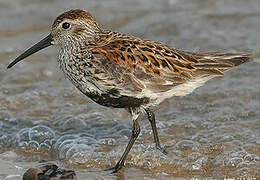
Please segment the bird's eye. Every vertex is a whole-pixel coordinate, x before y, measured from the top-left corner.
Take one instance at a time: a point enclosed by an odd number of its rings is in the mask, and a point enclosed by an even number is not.
[[[70,26],[70,24],[66,22],[62,24],[62,28],[64,29],[68,29]]]

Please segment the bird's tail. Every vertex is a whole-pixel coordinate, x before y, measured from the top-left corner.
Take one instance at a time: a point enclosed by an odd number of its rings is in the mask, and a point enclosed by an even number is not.
[[[201,52],[199,53],[189,53],[193,59],[194,58],[199,61],[198,62],[191,65],[196,68],[197,72],[205,72],[205,74],[212,75],[223,75],[224,72],[248,61],[252,60],[253,54],[251,53],[210,53],[206,52],[206,53]],[[184,51],[180,53],[184,53],[187,55]]]
[[[237,66],[241,64],[249,61],[252,60],[252,53],[197,53],[196,55],[203,59],[201,59],[201,61],[211,60],[214,62],[221,63],[225,63],[229,64],[233,66]]]

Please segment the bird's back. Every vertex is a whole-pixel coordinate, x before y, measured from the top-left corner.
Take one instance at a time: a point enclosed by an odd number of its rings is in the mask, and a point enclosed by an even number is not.
[[[102,73],[93,75],[97,76],[100,82],[107,87],[107,90],[116,90],[120,95],[133,96],[140,98],[146,98],[151,99],[151,103],[157,104],[167,98],[174,96],[183,96],[188,94],[198,87],[202,85],[208,80],[217,76],[222,76],[224,72],[252,59],[250,53],[196,53],[178,50],[161,44],[159,43],[134,37],[112,32],[106,32],[104,35],[105,42],[101,40],[99,45],[95,45],[90,48],[94,59],[91,63],[96,62],[95,68],[100,69]]]

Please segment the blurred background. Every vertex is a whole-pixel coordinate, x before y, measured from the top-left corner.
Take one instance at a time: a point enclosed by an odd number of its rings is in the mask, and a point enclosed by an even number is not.
[[[61,166],[74,169],[79,179],[144,179],[236,178],[241,177],[255,179],[259,178],[260,164],[260,121],[260,4],[259,0],[111,0],[44,0],[0,0],[0,139],[0,179],[21,179],[22,174],[29,168],[38,165],[38,161],[44,159],[53,161]],[[135,36],[156,41],[182,49],[193,51],[216,51],[233,52],[253,50],[256,57],[254,61],[243,65],[229,72],[222,78],[215,78],[187,97],[169,99],[159,106],[156,112],[159,135],[162,143],[170,154],[164,155],[154,148],[151,128],[146,118],[141,119],[141,133],[130,153],[126,162],[126,168],[118,175],[107,175],[102,169],[113,166],[121,156],[130,135],[132,123],[126,111],[119,109],[111,109],[95,104],[73,87],[69,81],[64,78],[57,65],[56,59],[58,48],[48,48],[28,58],[8,71],[5,67],[20,53],[43,38],[49,33],[52,22],[60,13],[75,8],[81,8],[89,11],[105,29],[122,32]]]

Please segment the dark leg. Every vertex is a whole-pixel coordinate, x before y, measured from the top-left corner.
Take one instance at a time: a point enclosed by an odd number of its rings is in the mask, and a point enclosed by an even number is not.
[[[138,136],[140,132],[140,127],[138,122],[137,119],[139,115],[139,110],[138,112],[134,111],[131,108],[130,110],[132,117],[133,121],[133,125],[132,134],[127,146],[123,154],[120,159],[117,163],[115,167],[107,169],[105,170],[112,170],[114,174],[115,173],[123,167],[127,156],[134,143]]]
[[[158,134],[155,120],[155,116],[153,112],[149,109],[145,109],[146,113],[147,113],[148,119],[151,124],[154,138],[154,141],[156,145],[156,148],[163,152],[164,154],[168,154],[167,153],[160,145],[159,138]]]

